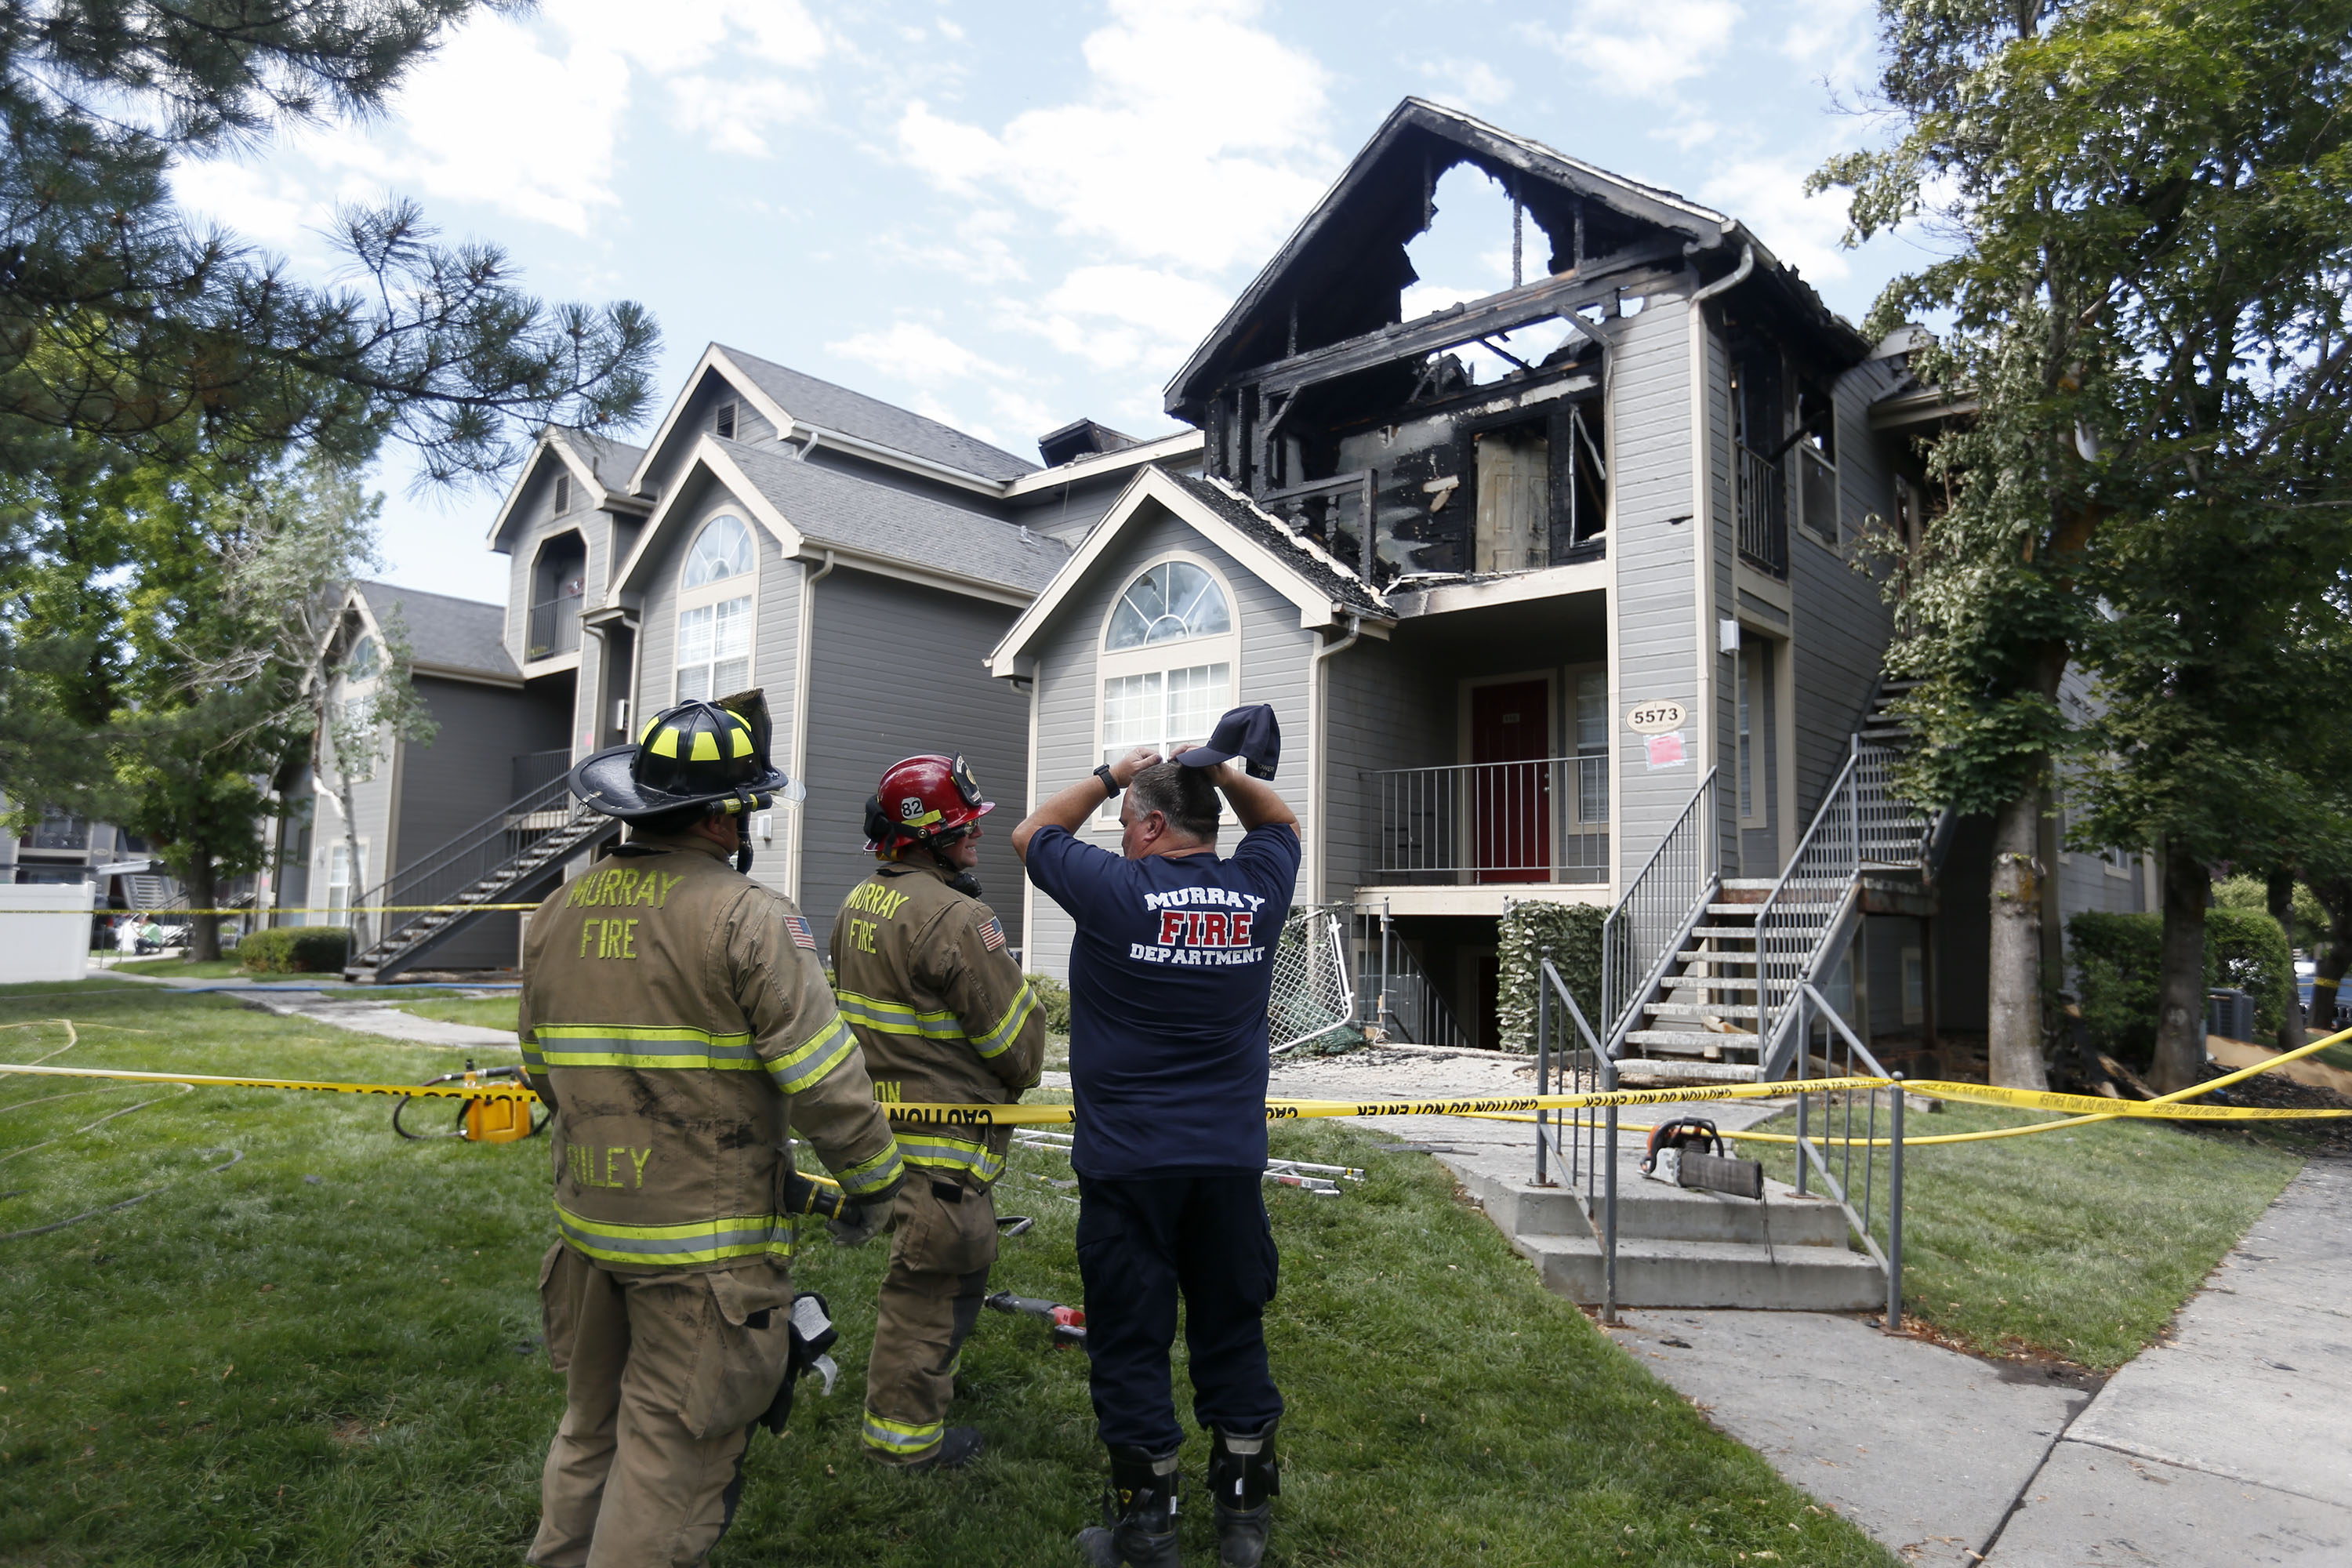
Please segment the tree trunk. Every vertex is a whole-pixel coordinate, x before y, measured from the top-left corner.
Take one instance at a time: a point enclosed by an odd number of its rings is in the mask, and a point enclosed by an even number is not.
[[[2171,1093],[2202,1081],[2207,1076],[2201,1026],[2205,1009],[2205,926],[2211,883],[2210,868],[2174,838],[2165,845],[2158,1027],[2150,1079],[2160,1093]]]
[[[2272,869],[2267,879],[2266,899],[2269,911],[2279,922],[2289,941],[2291,960],[2288,982],[2289,988],[2282,1010],[2282,1020],[2277,1037],[2278,1049],[2284,1051],[2298,1049],[2306,1043],[2305,1020],[2292,971],[2292,954],[2295,933],[2294,908],[2295,868],[2288,867]]]
[[[346,908],[345,918],[352,933],[351,955],[354,958],[370,944],[367,915],[362,912],[365,892],[361,847],[355,830],[356,817],[352,780],[348,771],[338,768],[336,777],[347,858]]]
[[[2331,916],[2329,940],[2316,955],[2316,970],[2309,1015],[2312,1027],[2326,1035],[2336,1033],[2335,1016],[2340,984],[2347,969],[2352,969],[2352,878],[2314,883],[2314,891]]]
[[[209,850],[192,846],[188,853],[186,883],[192,910],[209,910],[217,907],[218,883],[214,858]],[[217,962],[221,957],[218,919],[207,914],[194,914],[190,919],[187,957],[194,962]]]
[[[2001,808],[1995,820],[1990,904],[1989,1008],[1989,1079],[1995,1086],[2040,1090],[2048,1089],[2042,1035],[2042,866],[2037,854],[2044,794],[2037,782]]]

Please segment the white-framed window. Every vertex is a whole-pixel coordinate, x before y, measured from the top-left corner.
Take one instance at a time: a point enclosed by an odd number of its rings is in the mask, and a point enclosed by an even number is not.
[[[377,644],[371,635],[362,634],[352,643],[344,661],[343,678],[349,684],[357,685],[370,680],[376,675],[380,660]]]
[[[1833,396],[1827,389],[1806,382],[1800,382],[1797,411],[1801,427],[1793,456],[1797,473],[1799,500],[1798,513],[1801,526],[1818,541],[1832,547],[1842,544],[1843,536],[1836,447],[1836,413]]]
[[[1580,824],[1604,824],[1609,820],[1608,755],[1611,729],[1607,672],[1604,667],[1578,671],[1572,676],[1576,784],[1576,820]]]
[[[713,699],[744,689],[750,681],[758,551],[753,534],[740,518],[724,513],[707,521],[688,547],[680,574],[674,700]]]
[[[1234,704],[1238,664],[1238,637],[1230,590],[1213,568],[1195,558],[1177,554],[1152,563],[1130,579],[1110,606],[1102,634],[1098,749],[1101,761],[1111,763],[1140,744],[1168,753],[1178,744],[1203,742],[1220,715]],[[1118,810],[1114,799],[1097,815],[1097,824],[1116,824]]]
[[[368,844],[363,838],[359,844],[359,863],[355,868],[352,857],[352,845],[339,837],[328,844],[326,854],[326,883],[327,925],[349,924],[349,915],[358,889],[364,882]]]

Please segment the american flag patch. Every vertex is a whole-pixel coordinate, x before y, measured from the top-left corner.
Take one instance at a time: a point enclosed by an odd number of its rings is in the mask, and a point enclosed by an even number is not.
[[[797,915],[783,916],[783,923],[794,944],[814,951],[816,945],[810,926],[804,918]]]
[[[1004,937],[1000,921],[992,916],[980,929],[980,934],[985,948],[992,951],[999,950],[1003,946]]]

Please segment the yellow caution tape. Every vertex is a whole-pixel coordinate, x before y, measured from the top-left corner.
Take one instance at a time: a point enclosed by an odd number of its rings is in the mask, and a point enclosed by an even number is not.
[[[343,1093],[484,1100],[538,1100],[538,1095],[527,1086],[518,1084],[443,1085],[402,1085],[363,1084],[117,1069],[0,1064],[0,1076],[11,1074],[106,1079],[149,1082]]]

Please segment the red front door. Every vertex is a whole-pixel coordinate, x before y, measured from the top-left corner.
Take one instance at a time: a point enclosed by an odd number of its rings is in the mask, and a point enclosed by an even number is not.
[[[1476,687],[1472,691],[1470,795],[1476,879],[1481,882],[1549,881],[1551,875],[1551,803],[1549,721],[1549,683],[1539,679]]]

